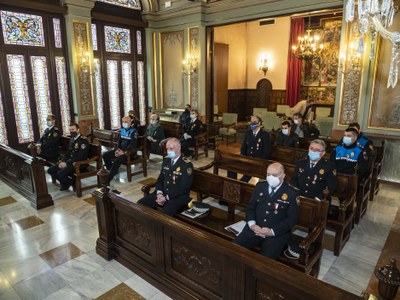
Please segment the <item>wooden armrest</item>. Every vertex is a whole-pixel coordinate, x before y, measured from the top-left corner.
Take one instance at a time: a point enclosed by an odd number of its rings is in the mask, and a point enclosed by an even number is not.
[[[351,195],[351,194],[354,196],[348,197],[345,198],[347,199],[342,202],[340,202],[339,209],[341,211],[345,212],[349,206],[351,204],[355,201],[354,200],[356,193],[355,194],[353,190],[352,193],[348,193]]]
[[[80,167],[81,165],[90,164],[98,161],[99,157],[98,156],[94,156],[93,158],[86,160],[78,161],[73,163],[73,165],[75,169],[75,173],[80,174]]]
[[[203,171],[204,171],[213,167],[216,163],[217,162],[213,161],[211,163],[207,165],[202,167],[198,167],[198,169],[199,169]]]
[[[320,222],[309,234],[309,235],[302,240],[299,246],[303,251],[303,252],[307,252],[310,247],[312,243],[314,243],[317,239],[324,231],[324,223],[325,222],[321,221]]]
[[[153,183],[152,183],[145,185],[141,188],[141,190],[144,194],[144,196],[145,196],[149,195],[150,191],[151,188],[156,186],[156,182],[155,182]]]
[[[233,123],[229,124],[222,124],[221,128],[228,128],[232,127],[235,128],[236,127],[236,123]]]

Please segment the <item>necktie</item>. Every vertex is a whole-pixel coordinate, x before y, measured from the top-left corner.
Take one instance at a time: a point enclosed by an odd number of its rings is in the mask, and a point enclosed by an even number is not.
[[[273,196],[275,192],[275,189],[271,187],[271,192],[269,193],[270,197],[274,197]]]
[[[310,163],[310,169],[313,169],[315,165],[315,163]]]
[[[174,160],[172,159],[171,159],[171,166],[172,168],[174,164]]]

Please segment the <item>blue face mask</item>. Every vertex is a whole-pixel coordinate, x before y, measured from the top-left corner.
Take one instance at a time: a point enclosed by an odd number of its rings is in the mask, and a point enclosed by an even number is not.
[[[289,130],[287,129],[282,129],[282,133],[285,135],[288,135],[289,134]]]
[[[310,151],[309,150],[308,155],[311,161],[315,161],[319,159],[320,157],[320,153],[318,152]]]
[[[352,140],[351,137],[345,136],[343,138],[343,143],[347,146],[351,145],[352,144]]]
[[[250,126],[251,130],[255,130],[258,126],[258,124],[254,123],[250,124]]]
[[[176,153],[173,151],[167,151],[167,154],[168,158],[172,159],[176,158]]]

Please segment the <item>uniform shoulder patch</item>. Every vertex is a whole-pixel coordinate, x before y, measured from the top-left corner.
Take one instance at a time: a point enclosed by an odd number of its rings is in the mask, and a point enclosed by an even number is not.
[[[187,158],[183,158],[184,162],[188,163],[192,162]]]
[[[189,167],[187,170],[187,174],[190,175],[191,175],[193,170],[191,170],[193,169]]]

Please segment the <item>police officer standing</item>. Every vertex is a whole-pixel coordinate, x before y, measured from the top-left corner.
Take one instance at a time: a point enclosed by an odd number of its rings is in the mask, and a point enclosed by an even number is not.
[[[183,133],[180,140],[181,144],[182,152],[185,157],[188,157],[192,155],[192,151],[189,150],[189,147],[193,145],[195,141],[194,139],[197,135],[201,133],[203,129],[203,125],[202,123],[198,118],[198,111],[195,109],[191,109],[190,114],[190,122],[186,124],[183,129]]]
[[[113,178],[118,172],[119,168],[122,163],[126,162],[127,155],[129,155],[128,151],[136,149],[137,145],[137,132],[134,128],[130,126],[130,116],[126,116],[122,118],[122,127],[120,133],[120,139],[118,140],[118,144],[117,149],[113,149],[104,153],[103,158],[106,168],[110,171],[109,178],[109,183]]]
[[[256,116],[251,116],[251,122],[249,130],[247,130],[244,140],[242,144],[240,154],[251,157],[255,157],[264,159],[268,159],[270,154],[271,148],[270,138],[268,133],[261,128],[262,121],[260,117]],[[228,177],[230,178],[237,179],[237,173],[232,172],[228,170]],[[245,175],[239,180],[249,182],[252,177]]]
[[[48,171],[52,178],[52,182],[55,183],[56,179],[60,181],[61,187],[60,191],[67,191],[72,184],[71,178],[67,177],[74,172],[74,162],[88,159],[89,152],[89,148],[90,144],[86,137],[81,135],[79,132],[79,125],[73,122],[69,127],[70,134],[71,138],[68,151],[65,155],[64,159],[57,163],[56,165],[49,168]],[[83,169],[88,166],[82,165],[81,168]]]
[[[172,216],[176,214],[179,210],[190,202],[190,190],[193,178],[193,166],[191,162],[181,156],[181,146],[179,141],[175,138],[170,138],[167,143],[166,146],[168,156],[163,161],[161,171],[157,181],[155,191],[137,202],[152,208],[163,207],[163,212],[168,215]]]
[[[44,133],[36,144],[34,145],[36,153],[41,157],[45,159],[53,158],[57,157],[59,153],[60,139],[61,138],[59,129],[55,125],[55,116],[51,114],[47,116],[47,124],[48,128],[45,129]]]
[[[282,250],[289,242],[291,230],[297,221],[299,210],[299,203],[297,197],[297,191],[292,187],[283,181],[285,176],[284,169],[280,163],[272,163],[267,170],[267,181],[259,182],[256,186],[247,208],[246,215],[247,224],[237,238],[233,242],[249,249],[259,245],[261,246],[261,254],[275,260],[279,257]]]

